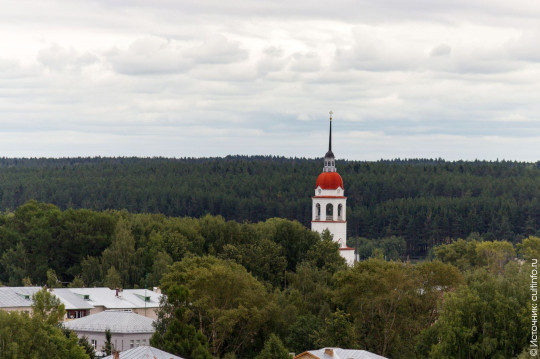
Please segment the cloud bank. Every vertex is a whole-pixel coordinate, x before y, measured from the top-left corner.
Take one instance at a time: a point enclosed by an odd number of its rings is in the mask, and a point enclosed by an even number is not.
[[[368,160],[402,157],[440,157],[448,159],[511,159],[531,161],[540,160],[540,104],[540,49],[539,6],[520,0],[512,2],[475,0],[465,1],[363,1],[339,0],[331,2],[285,1],[148,1],[42,2],[27,0],[8,5],[0,16],[1,49],[0,54],[0,153],[4,156],[217,156],[232,154],[260,154],[319,157],[325,153],[328,110],[334,110],[335,153],[340,158]]]

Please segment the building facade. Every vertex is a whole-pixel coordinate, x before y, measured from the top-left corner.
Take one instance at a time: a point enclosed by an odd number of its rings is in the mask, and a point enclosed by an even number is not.
[[[89,342],[96,351],[102,351],[105,345],[105,331],[110,329],[111,335],[111,342],[114,349],[121,351],[138,347],[149,345],[149,341],[155,330],[152,319],[132,312],[131,310],[107,310],[95,314],[65,322],[64,327],[74,331],[79,338],[86,336]]]

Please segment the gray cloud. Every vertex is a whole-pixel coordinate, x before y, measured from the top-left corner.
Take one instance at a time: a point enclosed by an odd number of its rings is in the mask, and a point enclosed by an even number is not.
[[[58,45],[54,44],[46,48],[40,50],[37,55],[38,62],[47,67],[54,70],[63,70],[67,68],[79,68],[97,63],[99,60],[97,56],[88,52],[81,54],[77,53],[74,49],[66,49]]]
[[[0,13],[0,31],[15,35],[5,39],[0,60],[0,150],[3,154],[32,156],[115,155],[213,156],[239,153],[320,156],[324,150],[328,110],[335,111],[337,156],[370,159],[394,157],[497,158],[540,159],[540,150],[531,144],[540,136],[536,129],[540,111],[539,96],[540,53],[536,47],[540,32],[535,18],[540,14],[540,5],[512,2],[475,0],[441,1],[415,0],[404,3],[396,0],[366,1],[338,0],[334,3],[278,0],[217,2],[212,0],[194,1],[101,1],[76,4],[52,1],[46,6],[36,1],[34,15],[18,4]]]
[[[150,37],[136,39],[126,50],[113,49],[108,55],[114,69],[118,72],[122,74],[134,75],[161,74],[180,72],[184,70],[189,66],[189,62],[182,55],[181,47],[163,38]]]
[[[185,56],[192,59],[195,63],[208,64],[223,64],[240,62],[248,58],[248,51],[242,49],[238,42],[228,40],[225,36],[218,34],[212,36],[205,38],[203,43],[200,45],[186,49]]]
[[[313,52],[309,52],[304,54],[300,53],[297,53],[292,56],[292,62],[291,60],[290,70],[298,72],[313,72],[317,71],[321,69],[321,61],[320,56]]]
[[[442,56],[447,56],[451,54],[451,48],[449,45],[445,44],[440,44],[431,49],[430,54],[430,56],[435,56],[433,57]]]
[[[248,52],[240,48],[239,43],[227,40],[224,36],[218,34],[212,37],[204,38],[202,44],[195,45],[188,43],[180,43],[174,40],[170,40],[160,37],[146,37],[137,39],[126,49],[122,50],[117,48],[109,52],[108,56],[114,69],[121,74],[138,75],[181,73],[194,68],[199,65],[210,64],[226,64],[239,62],[246,59]]]

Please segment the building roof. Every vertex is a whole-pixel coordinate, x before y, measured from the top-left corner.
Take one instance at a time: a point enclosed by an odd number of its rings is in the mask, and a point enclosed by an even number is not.
[[[162,297],[162,294],[150,290],[140,289],[123,289],[123,298],[134,304],[138,308],[158,308]]]
[[[97,288],[66,288],[54,289],[53,292],[64,304],[68,310],[87,309],[91,309],[95,307],[103,307],[109,309],[125,309],[148,308],[158,308],[162,294],[157,293],[150,290],[140,289],[128,289],[118,292],[105,287],[99,287]]]
[[[140,289],[127,289],[120,291],[117,296],[117,291],[104,287],[98,288],[57,288],[51,289],[51,293],[55,295],[64,305],[67,310],[88,310],[98,307],[103,307],[107,309],[138,309],[147,308],[151,309],[158,308],[162,294],[150,290]],[[32,305],[32,295],[43,288],[40,287],[0,287],[0,308],[29,307]]]
[[[38,291],[42,289],[41,287],[0,287],[0,308],[30,307],[33,303],[32,296]]]
[[[53,289],[53,293],[64,305],[66,310],[80,310],[91,309],[95,307],[88,301],[84,299],[84,296],[78,295],[70,290],[72,288],[57,288]]]
[[[151,319],[127,310],[122,311],[118,310],[107,310],[102,312],[77,319],[64,323],[64,327],[78,332],[82,331],[87,332],[105,332],[108,328],[113,333],[153,333],[155,329],[152,324],[153,320]]]
[[[388,359],[382,356],[363,350],[346,349],[336,348],[321,348],[323,349],[307,351],[298,355],[293,358],[296,359],[306,359],[310,358],[317,359]]]
[[[69,289],[74,293],[80,296],[87,296],[87,301],[95,307],[98,306],[102,306],[109,309],[133,309],[137,307],[122,296],[116,296],[116,291],[103,287],[98,288],[75,288]]]
[[[184,359],[180,357],[169,353],[168,353],[156,348],[149,346],[140,346],[135,348],[124,351],[119,353],[119,358],[122,359]],[[111,355],[102,359],[111,359],[114,357]]]
[[[343,190],[344,188],[343,181],[340,175],[336,172],[322,172],[318,177],[316,183],[315,188],[320,187],[327,190],[330,189],[336,189],[340,186]]]

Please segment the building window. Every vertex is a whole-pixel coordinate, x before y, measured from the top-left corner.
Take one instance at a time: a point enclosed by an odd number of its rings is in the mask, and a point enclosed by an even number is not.
[[[134,340],[130,340],[130,348],[134,348]]]
[[[97,340],[93,339],[91,340],[91,344],[95,351],[97,348]]]
[[[136,346],[139,347],[140,345],[140,340],[136,340]]]

